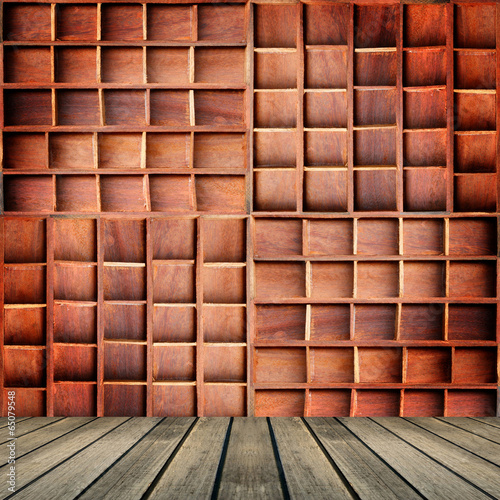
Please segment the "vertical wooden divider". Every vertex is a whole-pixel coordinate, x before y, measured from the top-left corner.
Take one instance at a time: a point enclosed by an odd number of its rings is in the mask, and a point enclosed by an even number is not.
[[[405,395],[405,390],[401,388],[400,393],[400,397],[399,412],[399,416],[402,417],[404,416]]]
[[[253,79],[254,71],[254,31],[253,27],[254,17],[254,7],[252,2],[247,2],[245,8],[246,21],[247,45],[245,55],[245,81],[247,89],[245,95],[246,117],[246,144],[247,148],[246,163],[246,209],[248,214],[253,213],[253,139],[254,117],[254,83]],[[247,263],[247,269],[249,268]]]
[[[142,3],[143,10],[142,14],[143,14],[142,24],[143,32],[143,40],[146,41],[147,39],[147,5],[145,2],[143,5]]]
[[[50,167],[50,136],[49,132],[45,132],[45,166],[48,170]],[[1,144],[3,152],[3,149],[4,145],[2,139],[2,144]],[[3,211],[3,206],[2,209]]]
[[[496,170],[497,192],[497,213],[500,209],[500,52],[500,7],[497,2],[496,9],[496,154]],[[500,218],[497,218],[497,225],[497,293],[496,298],[500,299],[500,281],[498,278],[500,275]],[[496,416],[500,417],[500,344],[497,349],[497,401]],[[497,299],[496,332],[496,341],[500,343],[500,317],[499,304]]]
[[[103,283],[104,261],[104,230],[101,217],[99,215],[96,220],[97,226],[97,281],[98,285],[97,292],[97,377],[97,416],[104,416],[104,330],[104,294]]]
[[[197,397],[197,412],[198,416],[204,416],[204,354],[203,315],[203,220],[201,216],[197,219],[196,269],[195,276],[196,301],[197,335],[196,358],[196,375]]]
[[[51,3],[51,41],[55,41],[57,36],[57,5],[53,3]]]
[[[255,231],[255,219],[250,215],[247,220],[246,242],[247,264],[247,273],[246,292],[247,314],[246,320],[247,330],[246,334],[247,350],[247,416],[255,416],[254,370],[254,344],[255,340],[254,336],[255,328],[254,324],[255,318],[254,289],[254,262],[253,257],[254,251],[253,246]],[[253,12],[253,8],[250,10]]]
[[[398,28],[396,35],[396,47],[397,69],[396,79],[397,93],[396,116],[396,156],[397,168],[396,191],[396,205],[398,213],[404,211],[404,163],[403,140],[403,62],[403,47],[404,13],[404,5],[400,3],[396,18],[396,24]]]
[[[347,211],[351,214],[354,210],[354,143],[353,128],[354,112],[353,108],[354,98],[354,91],[353,89],[354,77],[354,5],[351,1],[349,8],[348,47],[347,82],[347,134],[348,132],[347,142],[348,155],[347,190],[348,197],[347,204]]]
[[[191,40],[194,41],[198,41],[198,6],[199,5],[195,4],[191,6],[191,16],[192,14],[191,23]]]
[[[97,3],[96,24],[96,32],[97,30],[96,37],[97,41],[100,41],[102,37],[102,3]]]
[[[4,315],[5,305],[4,289],[5,257],[5,219],[3,216],[0,225],[0,261],[2,265],[2,270],[0,273],[0,304],[1,308],[0,313],[0,325],[2,333],[5,332],[5,319]],[[5,357],[4,338],[4,333],[0,337],[0,408],[2,411],[2,416],[5,415],[4,408],[4,395],[5,391],[4,376],[4,361]],[[3,206],[1,206],[2,212],[3,210]],[[4,94],[1,91],[0,94]]]
[[[153,260],[152,225],[151,217],[146,217],[146,267],[147,293],[146,297],[147,301],[146,309],[147,319],[146,329],[147,349],[147,395],[146,414],[148,417],[153,416],[153,315],[154,311],[153,294]]]
[[[54,306],[54,218],[49,216],[46,220],[46,265],[46,323],[46,391],[46,415],[50,417],[54,415],[54,368],[53,345]]]
[[[446,64],[447,114],[447,145],[446,160],[448,181],[447,184],[447,193],[446,210],[449,212],[453,211],[454,205],[454,112],[454,25],[454,4],[450,2],[446,6]]]
[[[304,85],[305,63],[304,33],[303,22],[303,4],[299,1],[296,6],[298,10],[297,41],[297,115],[296,142],[296,152],[297,156],[296,163],[296,209],[299,213],[303,213],[304,169],[304,122],[303,118],[304,114]]]
[[[444,306],[443,331],[443,340],[448,341],[449,310],[449,303],[447,300]],[[449,256],[449,218],[444,218],[444,255],[447,257]],[[445,295],[447,299],[449,296],[449,286],[450,264],[450,260],[447,258],[445,265]]]
[[[351,389],[350,409],[350,412],[349,416],[352,417],[356,416],[357,410],[357,393],[356,389]]]

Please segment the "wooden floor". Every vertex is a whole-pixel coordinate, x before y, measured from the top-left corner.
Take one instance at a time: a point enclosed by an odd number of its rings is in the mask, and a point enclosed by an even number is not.
[[[52,499],[184,499],[225,498],[272,499],[276,498],[317,499],[411,499],[426,498],[461,499],[500,498],[500,419],[490,418],[305,418],[164,418],[121,418],[18,418],[16,429],[16,492],[12,494],[3,478],[0,498]],[[3,453],[1,477],[6,478],[8,469],[7,459],[9,436],[6,419],[1,419],[0,428]]]

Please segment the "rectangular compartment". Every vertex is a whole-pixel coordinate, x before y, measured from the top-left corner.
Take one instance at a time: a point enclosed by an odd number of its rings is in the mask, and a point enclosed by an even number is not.
[[[495,212],[497,204],[496,201],[497,192],[496,185],[496,174],[465,174],[455,176],[454,181],[454,210],[458,212]]]
[[[347,128],[347,93],[342,91],[322,92],[309,91],[304,94],[304,126],[310,128]],[[280,104],[279,109],[283,109]],[[275,115],[270,115],[275,119]]]
[[[54,133],[49,135],[49,167],[63,169],[91,169],[95,168],[94,159],[94,154],[96,145],[92,134],[88,133]],[[45,157],[47,153],[45,149]]]
[[[310,255],[351,255],[353,252],[353,225],[352,220],[347,219],[329,220],[313,220],[309,220],[309,230],[308,234],[309,238],[308,245]]]
[[[142,134],[138,133],[100,133],[98,136],[98,148],[99,154],[98,159],[100,168],[136,169],[141,167]]]
[[[496,262],[460,262],[454,261],[450,262],[449,295],[452,297],[496,297]]]
[[[38,169],[47,167],[47,147],[45,134],[41,133],[4,133],[3,138],[3,169]]]
[[[280,91],[266,92],[261,91],[254,94],[254,108],[255,112],[254,123],[255,128],[295,128],[297,121],[297,93],[288,91],[278,92]]]
[[[356,5],[354,13],[354,43],[355,47],[365,48],[384,47],[395,47],[398,28],[396,17],[398,9],[396,5],[378,5],[374,6],[370,5]]]
[[[447,402],[447,417],[493,417],[497,415],[497,389],[491,390],[449,390]]]
[[[456,347],[453,359],[453,382],[457,384],[479,384],[498,383],[497,366],[497,348],[462,348]]]
[[[195,52],[195,66],[194,70],[195,78],[195,82],[204,83],[235,84],[243,84],[245,80],[245,48],[198,48]]]
[[[496,61],[496,55],[494,52],[472,51],[467,52],[455,52],[454,57],[454,62],[455,78],[454,80],[455,88],[462,89],[496,89],[495,75]]]
[[[446,166],[446,153],[447,141],[446,130],[406,130],[403,135],[403,161],[405,166]]]
[[[396,340],[396,330],[397,314],[396,305],[362,304],[356,304],[354,308],[354,340],[359,341]]]
[[[125,265],[121,266],[104,267],[103,276],[104,300],[125,300],[138,301],[146,299],[146,278],[145,267],[128,267]]]
[[[398,219],[358,219],[357,226],[357,254],[362,255],[397,255],[399,252],[399,223]]]
[[[66,304],[54,302],[54,342],[63,343],[81,343],[92,344],[97,343],[97,306],[90,304]]]
[[[396,86],[396,67],[397,65],[396,52],[378,52],[355,52],[354,57],[354,85],[361,86]]]
[[[495,40],[495,4],[480,5],[454,5],[454,16],[455,24],[454,28],[455,40],[455,46],[463,48],[489,48],[494,49],[496,45]]]
[[[147,321],[146,312],[146,305],[111,303],[105,303],[103,312],[104,334],[105,339],[117,340],[146,341],[146,325]]]
[[[360,211],[393,211],[397,209],[396,191],[397,173],[395,170],[377,170],[365,171],[361,170],[354,173],[354,194],[355,210]]]
[[[305,59],[305,87],[309,89],[334,89],[338,88],[343,89],[347,88],[347,48],[331,48],[323,49],[310,47],[306,48]]]
[[[357,271],[357,298],[364,298],[398,297],[399,292],[399,267],[397,262],[358,262]]]
[[[450,219],[449,224],[449,255],[497,255],[497,218],[463,218],[461,219]]]
[[[143,83],[143,52],[142,48],[103,47],[101,50],[101,80],[105,83],[123,83],[138,84]]]
[[[496,126],[495,107],[495,93],[481,94],[483,93],[454,93],[455,130],[460,131],[494,131]]]
[[[34,126],[39,125],[52,126],[52,99],[50,90],[4,90],[4,122],[5,126]]]
[[[173,5],[149,4],[147,7],[147,36],[148,40],[163,41],[186,41],[192,39],[192,18],[193,14],[191,5]]]
[[[146,202],[144,192],[144,180],[143,176],[118,176],[101,176],[100,181],[101,207],[102,211],[107,212],[119,212],[132,211],[141,212],[146,210]]]
[[[54,300],[61,300],[86,301],[97,301],[97,269],[95,265],[89,264],[66,264],[59,263],[55,265],[54,274]]]
[[[354,278],[353,263],[347,262],[334,262],[330,263],[320,262],[313,262],[311,268],[311,297],[318,299],[345,298],[353,297],[353,284]]]
[[[193,263],[165,264],[154,262],[153,269],[153,299],[155,303],[192,303],[196,302],[195,295],[195,269]]]
[[[215,41],[233,43],[240,43],[245,42],[246,33],[245,24],[245,5],[230,4],[228,5],[200,5],[198,9],[198,39],[201,41]]]
[[[310,332],[310,339],[313,341],[330,341],[349,340],[350,334],[350,309],[349,305],[311,305]]]
[[[4,345],[45,345],[46,317],[46,311],[45,307],[32,307],[30,308],[12,309],[4,308]]]
[[[354,126],[383,125],[396,125],[396,99],[397,95],[396,90],[386,90],[370,89],[368,90],[355,90],[353,99],[354,101]]]
[[[196,310],[194,306],[181,305],[177,306],[161,306],[155,305],[153,311],[153,342],[196,342]]]
[[[295,167],[297,151],[296,146],[296,132],[287,130],[276,131],[260,131],[254,133],[254,167]]]
[[[396,417],[400,414],[400,390],[356,390],[356,408],[354,416],[361,417],[374,417],[381,416],[385,417],[389,416]]]
[[[75,84],[82,83],[97,83],[97,57],[96,48],[92,47],[76,47],[56,46],[54,50],[54,78],[57,83],[71,83]]]
[[[359,378],[361,383],[402,383],[402,349],[398,348],[382,347],[378,348],[364,347],[358,348],[359,366]]]
[[[442,384],[451,382],[451,350],[446,348],[408,348],[407,353],[407,360],[406,381],[410,384]]]
[[[167,218],[163,219],[159,218],[153,218],[151,222],[151,227],[153,247],[153,259],[164,260],[169,260],[178,259],[185,260],[194,259],[196,255],[196,219],[190,218],[181,219]]]
[[[444,166],[443,168],[428,168],[405,170],[404,175],[404,203],[406,211],[442,211],[446,210],[447,187],[447,180],[448,174],[447,170]]]
[[[196,387],[191,385],[179,385],[153,385],[153,416],[158,417],[176,417],[197,416]]]
[[[42,263],[46,261],[46,219],[26,218],[21,219],[15,218],[4,218],[4,239],[5,237],[4,260],[5,263]]]
[[[305,4],[304,23],[305,39],[305,43],[309,45],[347,45],[349,13],[348,5],[342,4]]]
[[[16,417],[42,417],[46,415],[46,393],[45,389],[21,388],[16,389]],[[8,393],[11,389],[3,389],[3,414],[6,415],[8,411]]]
[[[46,357],[45,348],[35,347],[27,347],[22,349],[14,348],[5,348],[4,353],[3,365],[4,373],[4,387],[45,387],[46,381]]]
[[[196,176],[195,181],[197,210],[203,212],[243,212],[245,209],[245,191],[246,185],[244,176]]]
[[[444,326],[444,304],[403,304],[401,312],[400,325],[400,339],[412,341],[438,341],[443,340]]]
[[[256,341],[299,341],[305,339],[306,319],[306,306],[300,305],[256,305],[255,329]]]
[[[351,390],[311,390],[309,393],[309,415],[312,417],[349,417],[350,413],[351,399]]]
[[[354,130],[354,165],[360,165],[372,166],[381,165],[396,165],[396,129],[391,127],[389,128],[380,128],[360,130]]]
[[[408,417],[435,417],[444,415],[444,391],[432,390],[405,390],[404,395],[404,399],[403,416]]]
[[[246,303],[246,267],[241,266],[235,267],[222,264],[221,266],[212,266],[203,268],[203,299],[204,303],[220,303],[224,304],[241,303]]]
[[[146,346],[142,345],[111,343],[107,342],[104,347],[104,379],[107,381],[146,381]]]
[[[240,218],[241,219],[213,218],[215,219],[203,218],[203,258],[204,262],[246,262],[246,219]]]
[[[142,126],[146,126],[146,119],[145,90],[105,90],[104,92],[105,125],[125,125],[129,127]],[[152,107],[154,102],[152,99]]]
[[[82,125],[96,126],[100,126],[100,110],[98,90],[78,90],[57,90],[56,96],[57,102],[57,125],[64,126],[73,125],[84,126]]]
[[[193,160],[195,168],[246,168],[246,138],[245,134],[221,134],[201,133],[199,134],[194,134],[194,147]]]
[[[254,58],[254,68],[255,88],[260,89],[292,89],[297,88],[297,70],[298,64],[296,52],[256,52]]]
[[[245,116],[244,91],[231,90],[223,91],[200,90],[194,92],[195,124],[201,126],[243,126],[245,122]]]
[[[54,416],[90,417],[97,415],[97,392],[96,385],[85,383],[60,383],[54,384]]]
[[[146,55],[147,82],[150,83],[176,84],[176,85],[189,83],[189,48],[157,47],[149,47],[148,45]],[[151,9],[152,4],[148,5]]]
[[[298,256],[302,255],[303,244],[302,239],[303,225],[301,220],[291,219],[260,219],[255,219],[254,254],[257,258],[288,256]]]
[[[404,297],[443,297],[445,294],[445,285],[446,275],[444,262],[407,262],[404,263]]]
[[[146,136],[146,168],[185,168],[189,167],[190,160],[191,138],[191,134],[174,133],[170,134],[162,133],[148,133]]]
[[[306,348],[294,348],[288,347],[286,348],[256,348],[254,356],[255,370],[255,383],[272,383],[276,384],[297,383],[306,383]]]
[[[55,344],[53,353],[54,359],[54,381],[68,381],[79,382],[96,380],[97,374],[97,347],[70,345],[61,345]]]
[[[145,261],[146,252],[145,248],[146,236],[145,220],[102,219],[103,233],[104,261],[111,262],[132,262],[137,263]]]
[[[347,171],[331,170],[318,170],[320,171],[309,170],[304,173],[304,191],[303,195],[304,205],[304,211],[323,212],[347,212],[347,183]]]
[[[311,383],[350,383],[354,382],[354,350],[351,348],[321,348],[316,347],[310,348],[309,355],[309,361],[311,372]]]
[[[5,304],[42,304],[46,303],[46,271],[45,266],[39,265],[13,265],[15,266],[4,267],[4,298]]]
[[[446,16],[445,5],[428,5],[408,4],[404,6],[404,45],[410,47],[424,47],[436,45],[446,45]]]
[[[176,127],[189,126],[190,122],[189,95],[189,91],[185,90],[156,90],[152,89],[150,96],[150,112],[151,116],[150,121],[151,125],[158,126]]]
[[[447,124],[446,119],[446,89],[418,89],[420,90],[405,91],[403,97],[404,129],[410,129],[446,128]]]
[[[192,178],[187,175],[149,175],[149,186],[151,206],[151,210],[159,212],[163,211],[167,212],[192,211]]]
[[[298,15],[298,8],[294,5],[257,5],[255,8],[255,47],[280,48],[295,48],[297,45],[297,39],[296,28],[299,20]]]
[[[212,343],[219,342],[227,343],[234,342],[242,343],[246,342],[246,308],[243,306],[216,306],[212,307],[203,307],[203,329],[204,341]]]
[[[154,346],[153,351],[153,381],[192,381],[196,380],[196,348],[192,346]]]
[[[246,362],[246,347],[234,346],[223,346],[205,345],[204,350],[204,378],[205,382],[245,382],[247,369]]]
[[[146,386],[142,385],[132,385],[106,384],[104,387],[104,416],[146,416]]]
[[[319,131],[306,131],[304,137],[304,162],[306,166],[347,166],[347,136],[346,132]]]
[[[496,170],[496,146],[494,133],[487,134],[461,133],[454,136],[454,166],[455,172],[462,173],[494,173]]]
[[[95,41],[97,38],[97,5],[73,4],[59,4],[56,8],[56,34],[57,40],[72,41]]]
[[[302,390],[257,390],[255,393],[255,416],[260,417],[303,417],[305,408],[305,392]]]
[[[254,173],[254,207],[256,211],[296,211],[296,172],[293,170],[281,170],[277,171],[269,170],[259,171]]]
[[[408,50],[404,52],[403,67],[404,80],[403,82],[404,86],[408,87],[446,85],[446,60],[444,48],[430,50]]]
[[[444,251],[444,236],[443,221],[438,219],[407,219],[403,221],[403,251],[404,255],[441,255]]]
[[[239,417],[247,416],[246,405],[246,387],[239,385],[225,385],[218,384],[214,385],[204,385],[204,397],[203,414],[209,417],[226,417],[230,416]]]
[[[41,41],[49,41],[51,38],[51,6],[48,4],[24,3],[7,3],[4,7],[3,17],[4,21],[3,32],[5,40],[26,41],[30,41],[34,40]]]
[[[302,263],[281,263],[257,262],[255,265],[255,285],[256,297],[260,299],[270,299],[300,297],[305,297],[305,265]]]
[[[56,178],[56,210],[59,212],[94,212],[98,211],[98,194],[96,176],[90,175],[65,176],[59,175]]]
[[[4,83],[49,83],[51,80],[51,56],[49,47],[32,47],[6,46],[4,49]]]
[[[448,335],[449,340],[495,341],[496,337],[496,321],[497,309],[496,305],[488,304],[477,305],[463,304],[449,304],[449,312]]]
[[[136,41],[143,40],[143,9],[141,4],[106,4],[102,6],[101,21],[101,28],[102,40],[111,41]]]

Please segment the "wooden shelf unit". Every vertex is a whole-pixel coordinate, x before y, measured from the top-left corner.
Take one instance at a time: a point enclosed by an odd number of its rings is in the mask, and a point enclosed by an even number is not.
[[[498,256],[499,78],[500,10],[494,2],[407,3],[393,2],[204,2],[179,3],[62,1],[37,3],[8,0],[3,3],[2,160],[2,367],[0,374],[4,415],[8,390],[16,390],[17,415],[182,416],[498,416],[499,368]]]

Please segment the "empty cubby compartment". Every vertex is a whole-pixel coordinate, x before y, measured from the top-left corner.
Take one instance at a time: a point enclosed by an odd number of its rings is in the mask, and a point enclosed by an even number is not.
[[[245,262],[246,258],[246,220],[242,218],[238,219],[234,218],[204,218],[202,223],[203,225],[203,258],[204,262]]]
[[[234,346],[229,346],[205,345],[203,349],[204,351],[204,378],[205,382],[245,382],[247,370],[246,361],[246,347]]]
[[[349,9],[347,4],[305,4],[304,22],[305,42],[308,45],[347,45],[348,28],[349,18]]]
[[[195,274],[194,263],[177,263],[173,262],[166,264],[155,262],[153,268],[153,299],[155,303],[195,303]]]
[[[455,88],[462,89],[496,89],[496,83],[495,78],[496,56],[495,51],[483,51],[475,50],[477,51],[455,52],[454,65],[455,76],[454,80]]]
[[[255,393],[255,416],[260,417],[300,417],[304,415],[305,407],[305,392],[302,390],[257,390]]]
[[[98,90],[78,90],[57,90],[56,96],[57,104],[57,125],[64,126],[71,126],[76,125],[81,126],[85,125],[94,126],[99,126],[100,122],[100,108]]]
[[[191,39],[193,35],[192,31],[193,27],[192,23],[193,9],[190,5],[173,5],[149,4],[147,7],[147,36],[148,40],[163,41],[186,41]]]
[[[312,347],[309,351],[309,363],[311,372],[310,375],[311,383],[350,383],[354,382],[354,352],[353,348],[334,348]]]
[[[107,342],[104,346],[104,380],[109,381],[146,381],[146,346],[137,344],[113,343]]]
[[[446,210],[447,186],[448,170],[444,168],[421,168],[409,169],[404,171],[404,206],[406,211],[442,211]]]
[[[297,45],[297,31],[296,27],[299,20],[298,6],[294,5],[257,5],[255,8],[255,46],[267,48],[295,48]]]
[[[92,383],[59,382],[54,385],[53,406],[54,404],[54,416],[58,416],[91,417],[97,414],[97,390],[96,385]]]
[[[97,6],[93,5],[77,4],[73,5],[69,4],[58,4],[56,7],[56,36],[57,40],[72,41],[95,41],[97,38]]]
[[[400,391],[396,390],[357,390],[355,394],[356,400],[355,412],[354,416],[368,416],[372,417],[381,416],[399,416],[400,410]]]
[[[263,219],[259,218],[255,219],[254,252],[255,257],[262,258],[269,257],[292,256],[297,256],[302,255],[302,237],[303,225],[301,220],[289,219]]]
[[[244,92],[233,90],[221,91],[203,90],[199,90],[194,92],[194,101],[195,121],[196,125],[221,126],[243,126],[245,121],[244,102]]]
[[[456,173],[494,173],[496,170],[496,151],[495,132],[490,134],[460,133],[454,135],[454,168]]]
[[[496,262],[466,262],[450,261],[449,282],[449,293],[450,297],[496,297]]]
[[[353,252],[353,227],[352,220],[348,219],[332,219],[326,220],[314,219],[309,221],[308,242],[309,254],[314,255],[351,255]]]
[[[23,308],[4,308],[4,345],[45,345],[46,339],[45,335],[46,329],[46,307],[35,307]]]
[[[145,248],[146,240],[146,235],[145,220],[102,219],[104,255],[104,261],[109,262],[133,262],[137,263],[145,261],[146,252]]]
[[[399,267],[397,262],[358,262],[357,269],[357,298],[364,298],[397,297],[399,293]]]
[[[295,131],[284,130],[278,131],[260,131],[254,133],[254,167],[295,167],[297,151],[296,146],[296,135]]]
[[[71,83],[75,84],[88,83],[97,83],[97,57],[96,48],[92,47],[88,47],[56,46],[54,50],[54,78],[56,83]]]
[[[311,305],[310,322],[310,340],[319,342],[330,341],[349,340],[350,336],[350,306],[342,304],[320,305]]]
[[[455,46],[462,48],[486,48],[495,49],[496,45],[495,14],[495,4],[485,5],[477,4],[475,5],[454,5],[454,19],[455,23],[454,28]]]
[[[418,89],[420,90],[404,91],[403,102],[404,124],[405,129],[416,129],[445,128],[447,124],[446,119],[446,90],[442,89]]]
[[[309,391],[309,397],[308,401],[309,409],[309,415],[312,417],[350,417],[351,395],[351,390],[336,390],[313,390]]]
[[[180,84],[185,84],[189,83],[189,49],[182,47],[152,47],[148,46],[146,54],[146,63],[147,83]]]
[[[362,211],[395,211],[397,206],[396,195],[396,178],[397,172],[394,170],[359,170],[354,172],[354,200],[355,210]]]
[[[5,83],[49,83],[51,80],[51,56],[49,47],[30,47],[8,46],[4,48],[4,79]]]
[[[405,46],[410,47],[442,46],[446,44],[446,16],[445,5],[430,5],[406,4],[404,7],[404,27],[403,34]]]
[[[153,259],[162,260],[172,260],[176,259],[187,260],[194,259],[196,255],[196,219],[190,218],[153,218],[151,221],[151,226],[153,250]]]
[[[396,324],[397,316],[396,305],[388,304],[356,304],[354,307],[354,339],[357,341],[363,341],[394,340],[396,337]]]
[[[124,83],[137,84],[144,83],[143,74],[143,49],[139,47],[135,48],[109,47],[103,47],[101,50],[101,81],[105,83]]]
[[[256,383],[288,384],[289,383],[306,383],[306,348],[280,347],[282,348],[256,348],[254,355],[254,374]]]
[[[495,212],[497,204],[496,174],[464,174],[460,175],[456,175],[454,179],[454,210],[458,212]]]
[[[358,219],[357,224],[357,253],[360,255],[397,255],[399,252],[399,223],[398,219]]]
[[[394,5],[378,5],[374,6],[370,5],[356,5],[354,12],[354,45],[359,48],[392,47],[396,47],[396,38],[398,30],[397,15],[398,7]]]
[[[258,262],[255,265],[255,282],[256,298],[261,299],[268,299],[301,297],[305,297],[305,265],[302,263]]]
[[[204,175],[195,177],[196,201],[198,211],[205,212],[243,212],[245,209],[245,187],[246,185],[244,176],[210,176]]]
[[[260,89],[292,89],[297,88],[297,70],[298,64],[296,52],[255,52],[254,69],[255,88]]]
[[[79,382],[96,380],[97,376],[97,348],[95,347],[72,345],[66,345],[56,344],[53,351],[54,361],[54,381],[66,381]]]
[[[193,346],[153,346],[153,381],[192,381],[196,380],[196,348]]]
[[[139,4],[104,4],[101,10],[101,32],[102,40],[109,41],[136,41],[143,40],[143,6]]]
[[[92,133],[55,133],[49,135],[49,167],[59,169],[95,169],[94,156],[97,145]]]
[[[454,117],[455,121],[454,126],[456,131],[494,131],[496,126],[495,107],[495,93],[459,93],[454,94],[454,109],[455,113]]]
[[[196,416],[197,412],[196,387],[192,385],[186,385],[177,384],[173,385],[154,385],[152,393],[153,405],[153,416],[158,417],[175,417]]]
[[[3,154],[3,165],[4,169],[38,169],[47,167],[47,150],[45,133],[4,133]]]
[[[247,416],[246,387],[242,384],[222,384],[216,383],[214,384],[208,384],[204,386],[204,395],[203,414],[209,417]]]
[[[403,71],[404,79],[403,84],[407,87],[427,86],[440,85],[446,85],[446,60],[444,48],[429,50],[408,50],[404,52],[403,67]]]
[[[310,91],[305,93],[304,98],[304,125],[308,128],[347,128],[347,92],[339,91],[324,92]],[[277,119],[272,115],[273,119]]]
[[[304,162],[306,166],[347,166],[347,133],[342,131],[315,131],[306,131],[304,137]]]
[[[305,339],[306,319],[306,306],[302,305],[256,305],[255,321],[256,341],[299,341]]]
[[[202,48],[196,48],[195,54],[194,67],[195,82],[204,83],[235,84],[243,84],[245,80],[245,48],[228,48],[224,47],[218,48]]]
[[[137,212],[141,212],[146,210],[146,205],[144,180],[144,176],[133,176],[108,175],[100,177],[101,210],[105,212],[124,212],[128,211]]]
[[[442,416],[444,413],[444,391],[436,390],[420,390],[404,390],[403,416],[408,417],[431,417]]]
[[[146,125],[146,92],[143,90],[106,90],[103,92],[104,98],[104,119],[106,125],[125,125],[130,127]],[[154,99],[152,100],[152,110],[153,106]]]
[[[444,328],[444,304],[434,304],[403,304],[400,319],[400,339],[411,341],[438,341],[443,340]]]
[[[56,178],[56,210],[59,212],[94,212],[98,210],[98,193],[96,176],[90,175],[71,175],[66,176],[58,175]]]
[[[447,159],[446,154],[447,141],[446,136],[446,130],[406,130],[403,135],[403,161],[405,166],[446,166]]]
[[[444,224],[442,220],[436,219],[405,219],[403,222],[403,255],[442,255],[444,251]]]
[[[172,212],[187,211],[192,210],[192,177],[185,175],[149,175],[149,189],[151,205],[151,210],[155,212],[172,211]]]
[[[396,86],[396,70],[397,64],[396,51],[386,51],[380,52],[375,51],[371,52],[354,52],[354,85],[361,86]]]
[[[448,336],[449,340],[491,341],[496,340],[496,319],[497,309],[496,305],[490,304],[449,304]]]
[[[3,181],[4,199],[4,208],[6,212],[12,211],[15,212],[51,212],[54,208],[54,197],[53,188],[54,188],[52,176],[5,176]]]
[[[4,298],[5,304],[44,304],[46,301],[46,270],[44,265],[12,265],[4,267]]]
[[[30,126],[41,125],[52,126],[52,99],[50,90],[4,90],[4,126]]]
[[[215,134],[211,133],[201,133],[199,134],[194,134],[194,142],[193,163],[195,168],[245,168],[246,164],[246,138],[245,134],[239,133],[232,133],[228,134],[220,133]]]
[[[359,166],[396,165],[396,128],[389,127],[387,128],[359,129],[354,131],[353,137],[354,143],[354,164]]]
[[[146,395],[147,389],[145,385],[119,384],[106,384],[104,387],[104,416],[146,416]]]
[[[311,297],[317,299],[346,298],[352,297],[353,293],[353,286],[354,276],[353,263],[349,262],[313,262],[311,268]]]
[[[44,347],[26,347],[24,348],[5,348],[3,358],[4,382],[4,387],[45,387],[46,381],[46,353]]]
[[[156,126],[181,127],[190,125],[189,91],[185,90],[152,90],[150,96],[151,116],[150,121],[151,125]]]
[[[142,341],[146,341],[146,325],[147,321],[146,314],[146,306],[142,304],[105,303],[103,311],[104,339],[119,340]]]
[[[396,90],[379,90],[370,89],[368,90],[354,90],[354,125],[358,126],[381,125],[396,125]]]
[[[25,3],[21,4],[14,3],[8,4],[4,7],[3,20],[4,24],[3,29],[4,39],[10,41],[30,41],[34,40],[41,41],[49,41],[51,38],[51,6],[47,4]]]
[[[347,170],[309,170],[304,173],[304,191],[303,195],[304,205],[304,211],[321,212],[347,212]]]
[[[246,302],[246,267],[220,264],[203,268],[203,299],[204,303],[213,303],[230,304],[237,303],[241,304]]]
[[[450,219],[449,224],[449,251],[450,255],[491,255],[493,256],[497,254],[497,219],[492,217],[490,218],[464,218]]]
[[[402,383],[402,349],[389,347],[358,347],[359,371],[359,381],[362,383]]]
[[[190,305],[155,305],[153,312],[153,342],[196,342],[196,310],[194,306]]]
[[[254,109],[255,111],[254,124],[256,128],[295,128],[297,121],[297,92],[293,91],[277,91],[267,92],[263,91],[254,93]]]
[[[457,384],[485,384],[490,383],[497,384],[497,350],[495,347],[483,348],[479,347],[465,348],[457,347],[454,352],[453,361],[453,382]]]
[[[46,223],[45,219],[29,218],[17,219],[19,218],[4,218],[4,236],[5,240],[4,259],[4,263],[42,263],[46,261]]]
[[[46,416],[46,389],[22,388],[16,388],[16,417],[23,417]],[[8,401],[7,397],[4,397],[4,402],[3,411],[7,415]],[[6,390],[4,388],[4,394],[6,394]]]
[[[497,414],[496,410],[497,406],[497,388],[490,390],[449,390],[448,395],[446,409],[448,417],[495,417]]]
[[[123,300],[138,301],[145,300],[146,296],[146,278],[145,267],[129,267],[125,265],[114,265],[112,266],[105,266],[103,272],[103,280],[104,300]]]
[[[87,301],[93,301],[97,300],[97,269],[95,265],[83,263],[57,263],[54,269],[54,298],[57,300]]]
[[[98,147],[99,157],[98,164],[99,168],[137,169],[141,167],[142,134],[138,133],[100,133],[98,137]]]
[[[230,4],[228,5],[200,5],[198,8],[198,39],[201,41],[215,41],[231,43],[240,43],[245,42],[246,37],[245,20],[245,6],[241,4]]]
[[[403,292],[405,297],[441,297],[445,295],[445,262],[415,261],[406,261],[404,264],[404,269]]]
[[[427,347],[423,348],[407,348],[407,357],[406,380],[408,384],[443,384],[451,382],[452,360],[451,350],[447,348],[432,348]]]
[[[93,304],[71,303],[58,303],[57,300],[54,304],[54,321],[53,334],[54,342],[63,343],[74,343],[93,344],[97,342],[97,305]]]
[[[343,89],[347,88],[347,48],[320,48],[313,48],[311,47],[306,50],[305,59],[305,87],[309,89]]]
[[[245,306],[217,306],[203,307],[203,333],[205,342],[214,343],[220,342],[223,343],[242,343],[246,342],[246,310]]]
[[[184,133],[148,133],[146,136],[146,168],[185,168],[189,167],[191,142],[191,135]]]

